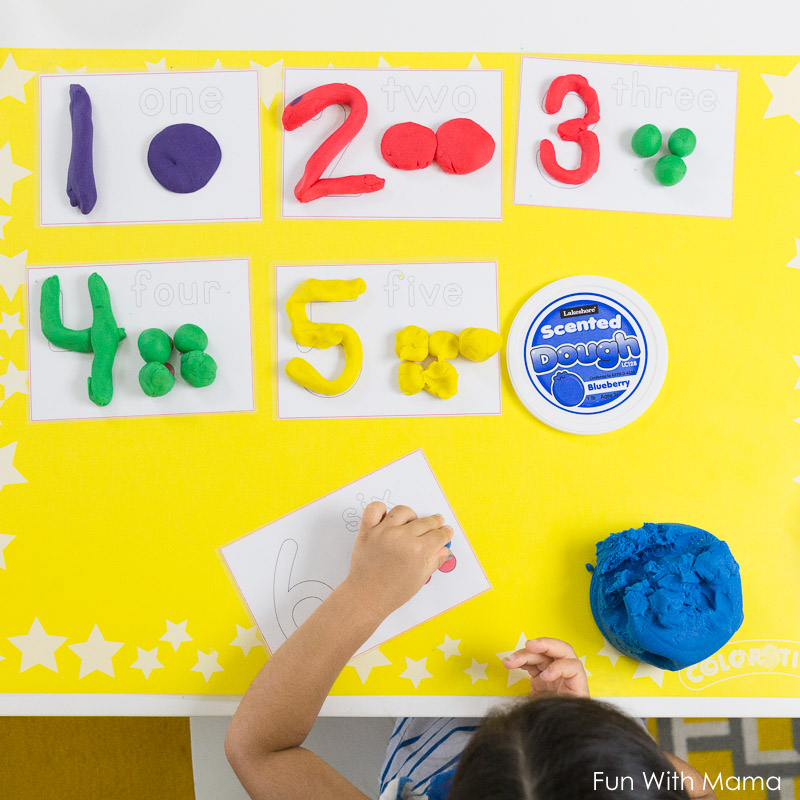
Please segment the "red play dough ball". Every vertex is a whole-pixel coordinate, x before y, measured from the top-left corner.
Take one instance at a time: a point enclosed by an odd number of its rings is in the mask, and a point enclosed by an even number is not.
[[[175,376],[175,372],[174,368],[170,363],[166,363],[165,365],[167,369],[173,376],[174,377]]]
[[[437,145],[435,159],[441,168],[447,172],[455,174],[466,174],[476,171],[490,162],[495,150],[495,142],[489,133],[482,127],[470,119],[458,118],[442,124],[436,132]]]
[[[385,161],[393,167],[404,170],[416,170],[428,167],[433,161],[437,146],[436,134],[430,128],[411,122],[391,126],[384,134],[381,141],[381,153]]]

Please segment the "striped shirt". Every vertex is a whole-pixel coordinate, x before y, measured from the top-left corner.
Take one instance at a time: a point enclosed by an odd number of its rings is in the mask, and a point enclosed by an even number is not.
[[[442,795],[441,788],[444,782],[448,785],[463,750],[483,719],[447,718],[398,718],[388,744],[386,757],[380,778],[380,800],[434,800]]]

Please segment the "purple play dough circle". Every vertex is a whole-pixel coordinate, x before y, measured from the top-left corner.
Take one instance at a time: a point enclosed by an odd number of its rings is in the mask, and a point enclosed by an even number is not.
[[[182,123],[169,126],[154,136],[150,144],[147,157],[148,165],[154,177],[164,188],[177,193],[191,193],[203,188],[210,180],[215,173],[221,161],[221,149],[215,137],[205,129],[199,126],[187,123]]]

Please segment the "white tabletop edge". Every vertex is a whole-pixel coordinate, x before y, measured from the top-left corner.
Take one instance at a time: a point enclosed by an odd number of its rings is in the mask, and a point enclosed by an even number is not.
[[[89,694],[83,693],[61,694],[2,693],[0,697],[0,716],[232,716],[241,698],[237,696],[221,695]],[[493,707],[519,699],[505,696],[355,696],[338,695],[327,697],[319,716],[330,717],[386,717],[409,716],[438,717],[480,717]],[[637,717],[800,717],[800,697],[781,698],[681,697],[643,697],[609,698],[597,697],[602,701],[608,702]]]

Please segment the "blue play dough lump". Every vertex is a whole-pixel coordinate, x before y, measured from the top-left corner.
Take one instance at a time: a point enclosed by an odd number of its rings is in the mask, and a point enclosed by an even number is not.
[[[679,670],[703,660],[719,650],[743,623],[742,592],[739,568],[726,543],[702,529],[675,523],[647,523],[641,528],[634,528],[612,535],[596,545],[597,559],[590,584],[590,600],[593,616],[602,633],[615,648],[634,659],[668,670]]]
[[[221,161],[221,149],[215,137],[207,130],[199,126],[187,123],[182,123],[169,126],[154,136],[150,144],[147,157],[148,165],[154,177],[164,188],[177,193],[192,193],[202,188],[211,180]]]

